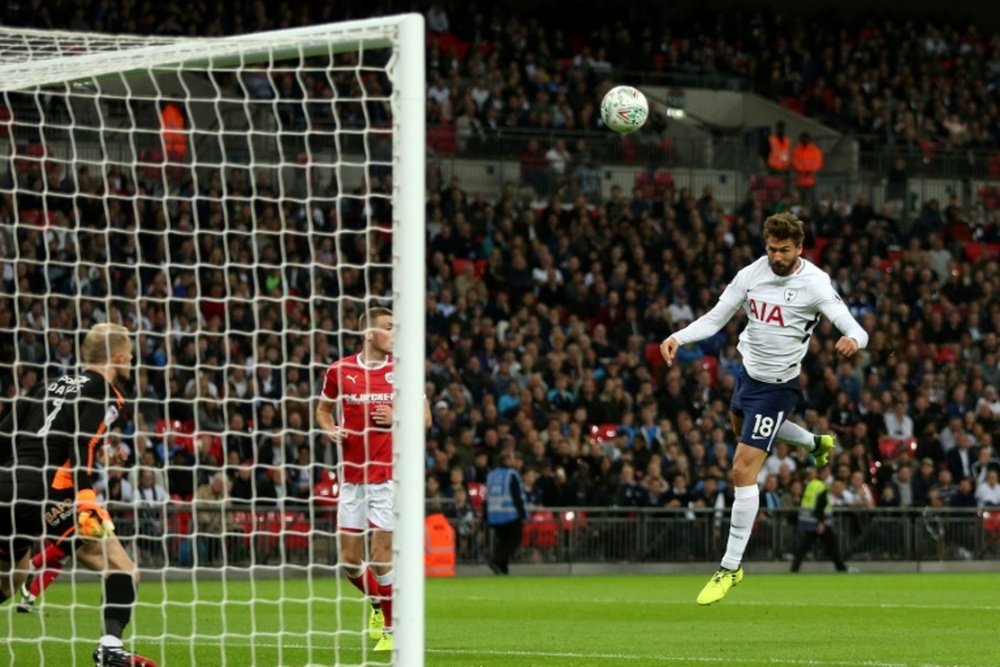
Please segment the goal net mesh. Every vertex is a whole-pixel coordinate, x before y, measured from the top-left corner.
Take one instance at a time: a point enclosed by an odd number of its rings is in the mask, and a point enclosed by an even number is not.
[[[135,333],[135,368],[124,388],[128,406],[108,433],[108,448],[129,454],[125,462],[102,469],[98,495],[113,514],[119,537],[142,571],[137,608],[125,636],[126,646],[160,664],[235,665],[367,664],[376,659],[367,631],[369,606],[338,572],[336,546],[337,451],[319,431],[313,415],[324,372],[333,359],[358,351],[357,318],[368,307],[393,304],[393,132],[400,118],[391,66],[400,55],[394,23],[361,22],[221,39],[173,39],[0,29],[0,271],[0,399],[7,411],[14,397],[77,370],[80,335],[98,322],[122,323]],[[97,579],[69,559],[61,575],[38,597],[35,614],[15,614],[16,599],[0,609],[3,641],[0,663],[85,665],[101,633],[101,589]]]

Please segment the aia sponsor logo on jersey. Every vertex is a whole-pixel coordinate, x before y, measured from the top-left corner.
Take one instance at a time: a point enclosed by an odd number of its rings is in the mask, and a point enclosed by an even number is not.
[[[779,326],[784,327],[785,323],[780,305],[772,305],[765,302],[758,302],[753,299],[749,299],[749,304],[750,316],[759,321],[765,324],[775,323]],[[793,290],[786,290],[786,300],[790,300],[787,293],[792,292],[791,299],[795,295]]]

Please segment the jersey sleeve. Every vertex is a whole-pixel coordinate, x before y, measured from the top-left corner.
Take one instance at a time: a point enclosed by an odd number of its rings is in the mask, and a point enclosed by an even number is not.
[[[118,417],[120,406],[108,397],[106,393],[107,387],[98,385],[92,389],[83,391],[76,404],[77,428],[74,438],[75,443],[72,463],[74,471],[74,485],[77,492],[86,489],[92,489],[99,476],[97,468],[99,451],[109,427]]]
[[[339,379],[338,374],[339,366],[336,364],[330,366],[326,372],[321,392],[322,396],[329,400],[336,400],[339,396]]]
[[[824,280],[819,285],[818,308],[834,325],[843,335],[852,338],[858,343],[858,347],[862,349],[866,347],[868,340],[868,334],[852,315],[833,286],[832,281]]]
[[[720,296],[716,305],[709,311],[684,328],[671,335],[682,345],[700,341],[712,336],[724,327],[737,312],[746,299],[747,286],[747,273],[751,267],[747,267],[739,271]]]
[[[738,309],[743,305],[746,300],[748,285],[748,273],[754,265],[750,265],[737,272],[733,279],[727,286],[719,298],[719,303],[724,304],[733,310]]]

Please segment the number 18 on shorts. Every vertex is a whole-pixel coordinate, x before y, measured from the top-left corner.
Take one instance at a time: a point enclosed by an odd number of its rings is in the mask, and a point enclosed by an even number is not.
[[[770,452],[782,422],[793,412],[801,396],[801,390],[798,377],[783,383],[764,382],[750,378],[743,369],[736,379],[731,406],[732,413],[744,419],[739,442]]]

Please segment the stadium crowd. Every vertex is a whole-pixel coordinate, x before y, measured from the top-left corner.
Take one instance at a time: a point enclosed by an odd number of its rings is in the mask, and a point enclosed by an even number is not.
[[[1000,70],[1000,35],[984,34],[971,19],[961,24],[840,16],[834,13],[788,16],[757,8],[711,13],[686,8],[680,21],[668,7],[658,12],[645,5],[605,8],[611,15],[601,22],[588,10],[585,21],[557,12],[521,13],[497,3],[486,9],[474,4],[436,2],[423,4],[430,36],[427,60],[429,124],[453,125],[460,151],[474,138],[495,135],[512,128],[599,130],[597,103],[614,73],[620,83],[623,73],[643,73],[652,81],[711,81],[724,88],[731,79],[790,108],[824,122],[837,131],[860,137],[866,148],[890,149],[930,159],[936,151],[954,148],[1000,149],[1000,106],[996,95]],[[4,24],[103,32],[177,36],[220,36],[396,13],[412,8],[406,3],[317,2],[273,3],[226,0],[212,2],[170,3],[57,0],[46,3],[9,3],[0,11]],[[299,97],[316,93],[312,81],[289,81]],[[662,130],[662,119],[654,118],[648,131]]]
[[[825,192],[808,208],[789,195],[769,202],[752,190],[735,210],[723,210],[708,187],[698,194],[665,181],[595,200],[584,189],[586,160],[566,167],[549,199],[533,199],[529,181],[507,184],[497,198],[465,191],[459,178],[431,182],[428,202],[427,391],[435,418],[426,447],[428,505],[466,513],[470,484],[481,484],[502,449],[515,448],[532,506],[716,507],[729,502],[726,481],[735,444],[727,412],[738,360],[738,320],[710,339],[682,349],[678,364],[667,370],[656,349],[662,339],[709,308],[734,273],[762,253],[761,222],[774,210],[790,208],[808,223],[806,254],[827,271],[872,342],[857,360],[839,361],[831,351],[837,334],[825,320],[817,327],[802,371],[803,398],[798,413],[811,431],[836,433],[841,446],[831,473],[834,503],[857,506],[998,506],[1000,398],[998,229],[992,218],[973,219],[952,202],[925,201],[917,219],[906,225],[861,197],[852,202]],[[163,176],[110,164],[106,173],[55,164],[3,184],[0,205],[3,295],[0,299],[0,359],[4,399],[75,367],[73,334],[103,320],[120,321],[139,332],[133,406],[111,438],[131,453],[124,470],[109,470],[103,489],[106,500],[185,498],[216,492],[224,471],[231,498],[249,501],[305,502],[335,462],[334,450],[312,427],[311,408],[323,370],[355,343],[336,334],[354,328],[362,289],[382,301],[389,297],[389,237],[365,227],[364,199],[325,209],[280,199],[266,170],[210,169],[193,182],[174,173],[165,207],[154,204]],[[542,128],[593,125],[595,92],[613,66],[631,69],[662,61],[673,70],[741,72],[770,96],[802,99],[806,112],[858,133],[879,135],[881,145],[924,141],[996,147],[1000,139],[995,91],[988,90],[1000,44],[975,32],[888,23],[804,39],[806,25],[786,30],[780,21],[722,19],[714,41],[649,26],[633,33],[625,23],[606,28],[578,50],[554,28],[511,16],[435,6],[430,29],[489,49],[430,51],[430,116]],[[291,11],[289,5],[198,3],[183,16],[150,3],[73,3],[69,13],[56,1],[36,14],[44,26],[72,16],[71,28],[190,34],[204,25],[212,35],[330,19],[330,2]],[[806,457],[779,444],[759,482],[782,506],[798,506]],[[11,225],[43,207],[53,214],[44,225]],[[383,203],[369,197],[375,221],[389,219]],[[622,48],[632,34],[643,34],[641,50]],[[383,264],[361,271],[350,265]]]

